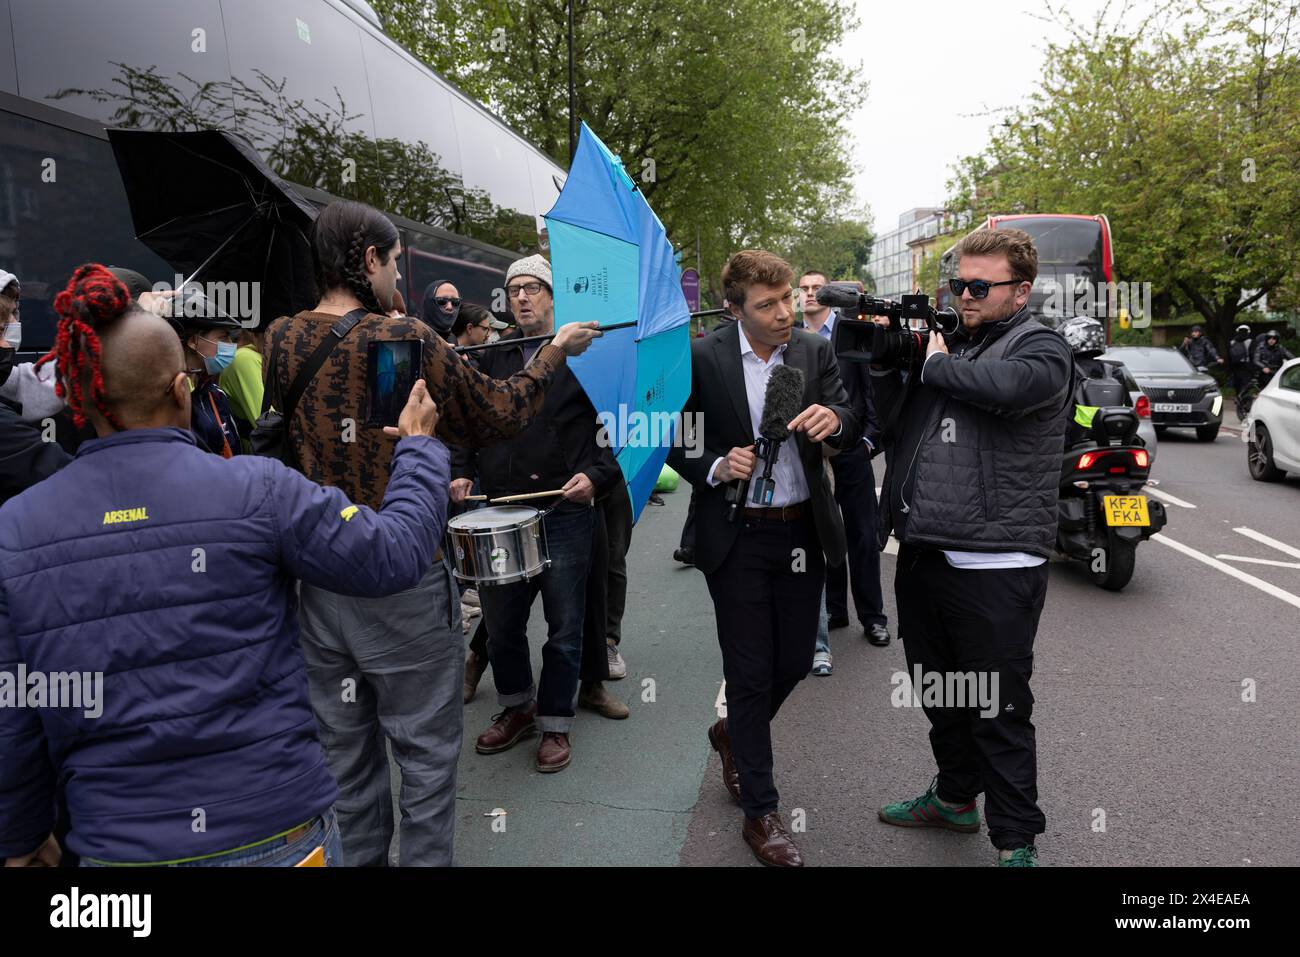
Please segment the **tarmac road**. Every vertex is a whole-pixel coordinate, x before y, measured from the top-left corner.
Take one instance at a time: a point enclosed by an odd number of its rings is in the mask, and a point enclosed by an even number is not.
[[[1036,647],[1034,684],[1041,802],[1049,824],[1039,843],[1042,864],[1222,866],[1300,864],[1300,532],[1300,476],[1275,485],[1250,480],[1240,439],[1226,429],[1213,444],[1174,430],[1162,437],[1153,478],[1170,514],[1165,533],[1139,547],[1135,579],[1118,595],[1092,586],[1082,566],[1054,562]],[[690,493],[685,483],[661,508],[648,505],[633,535],[623,647],[630,675],[607,687],[629,702],[633,715],[618,723],[581,710],[573,735],[574,763],[558,775],[533,771],[536,737],[501,755],[478,756],[472,742],[497,711],[489,672],[467,712],[459,779],[457,857],[459,865],[758,865],[740,838],[741,812],[730,802],[704,732],[716,716],[722,675],[712,609],[701,573],[671,561]],[[806,828],[796,835],[808,863],[818,865],[990,865],[996,856],[986,836],[892,828],[876,820],[878,805],[922,793],[934,773],[922,711],[891,705],[891,674],[905,670],[902,646],[870,647],[857,626],[831,632],[834,675],[804,680],[774,722],[776,776],[787,820]],[[894,556],[881,556],[887,609],[893,627]],[[536,667],[545,630],[538,603],[530,629]],[[504,822],[486,814],[504,808]]]

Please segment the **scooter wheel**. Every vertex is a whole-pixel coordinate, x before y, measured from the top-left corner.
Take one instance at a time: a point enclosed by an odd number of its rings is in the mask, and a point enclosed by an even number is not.
[[[1090,564],[1090,572],[1093,582],[1101,588],[1112,591],[1120,591],[1129,583],[1135,570],[1136,544],[1118,539],[1112,536],[1102,557],[1102,570],[1098,571]]]

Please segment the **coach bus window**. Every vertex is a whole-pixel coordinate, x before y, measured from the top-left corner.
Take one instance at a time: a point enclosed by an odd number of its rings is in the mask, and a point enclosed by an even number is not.
[[[217,0],[177,0],[165,3],[112,3],[77,0],[44,0],[11,4],[18,82],[22,95],[110,125],[170,129],[229,124],[231,117],[228,64],[220,7]]]
[[[11,93],[17,93],[17,81],[16,70],[12,54],[14,49],[13,38],[11,27],[10,6],[9,0],[0,0],[0,90]]]
[[[377,206],[418,221],[456,232],[462,188],[459,152],[449,93],[442,84],[399,53],[363,32],[361,40],[371,94],[378,161],[385,175],[382,185],[383,201]]]
[[[452,101],[466,190],[467,234],[505,248],[522,250],[536,250],[536,210],[528,175],[527,160],[528,151],[518,139],[495,124],[475,107],[457,97]]]
[[[508,312],[503,293],[499,298],[495,292],[504,285],[505,272],[514,257],[491,251],[427,233],[404,230],[402,239],[407,259],[404,270],[409,292],[407,300],[412,312],[419,312],[425,289],[439,279],[449,279],[454,282],[463,300],[490,308],[499,307]]]
[[[54,327],[52,300],[79,264],[91,260],[134,268],[155,281],[173,281],[173,270],[135,239],[126,199],[109,142],[0,111],[0,136],[7,145],[0,158],[0,268],[18,274],[22,290],[23,351],[45,351],[52,343]],[[53,181],[42,181],[45,160],[54,159],[57,174]]]
[[[221,0],[229,40],[230,62],[241,131],[260,149],[269,162],[290,179],[333,191],[362,175],[361,165],[372,161],[373,117],[357,26],[321,0],[281,0],[270,5],[263,0]],[[401,91],[386,91],[387,95],[401,97]]]

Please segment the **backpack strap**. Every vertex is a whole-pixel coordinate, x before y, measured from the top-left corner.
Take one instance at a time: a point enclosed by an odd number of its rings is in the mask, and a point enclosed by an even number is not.
[[[327,357],[336,347],[369,312],[367,308],[359,308],[351,311],[342,317],[331,327],[330,331],[313,352],[295,378],[280,410],[287,427],[307,386],[319,371]],[[278,388],[279,378],[275,366],[278,360],[278,350],[272,357],[274,378],[272,380]],[[268,401],[264,396],[264,407]]]

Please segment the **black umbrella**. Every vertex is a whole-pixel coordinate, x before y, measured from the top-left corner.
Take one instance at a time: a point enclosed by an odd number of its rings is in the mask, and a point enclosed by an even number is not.
[[[260,302],[256,316],[241,315],[246,322],[256,318],[258,329],[274,318],[312,307],[316,301],[308,230],[318,211],[265,164],[251,144],[240,135],[224,131],[162,132],[114,129],[107,131],[125,188],[137,238],[190,281],[260,283]]]

